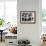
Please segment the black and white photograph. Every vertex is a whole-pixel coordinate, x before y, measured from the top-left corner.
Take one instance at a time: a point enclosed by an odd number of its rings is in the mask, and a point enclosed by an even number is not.
[[[36,23],[36,11],[20,11],[20,23],[25,24],[32,24]]]

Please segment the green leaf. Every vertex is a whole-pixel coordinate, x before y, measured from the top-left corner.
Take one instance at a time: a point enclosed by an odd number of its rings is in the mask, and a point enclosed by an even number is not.
[[[5,22],[4,19],[0,18],[0,25],[1,27],[4,23]]]

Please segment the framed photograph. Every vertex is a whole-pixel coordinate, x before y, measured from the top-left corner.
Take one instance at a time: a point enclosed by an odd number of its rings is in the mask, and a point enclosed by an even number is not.
[[[36,22],[36,11],[20,11],[20,23],[23,24],[35,24]]]

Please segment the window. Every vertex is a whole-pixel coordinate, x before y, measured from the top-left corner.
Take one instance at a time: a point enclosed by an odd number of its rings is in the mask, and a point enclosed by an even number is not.
[[[7,22],[11,22],[12,24],[16,24],[17,26],[17,0],[11,1],[12,0],[8,1],[6,0],[4,1],[0,1],[0,17],[4,18],[6,22],[7,24]]]
[[[46,31],[46,0],[42,0],[42,32],[45,33]]]
[[[17,23],[17,2],[15,1],[6,1],[6,5],[5,3],[6,7],[6,15],[7,21],[11,22],[14,23],[12,22],[16,23]]]
[[[0,2],[0,17],[4,16],[4,2]]]
[[[42,0],[42,15],[43,21],[46,21],[46,0]]]

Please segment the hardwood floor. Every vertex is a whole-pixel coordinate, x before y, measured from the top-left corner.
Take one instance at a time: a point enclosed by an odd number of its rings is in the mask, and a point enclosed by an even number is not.
[[[0,40],[0,46],[5,46],[5,42],[3,41],[1,42]]]

